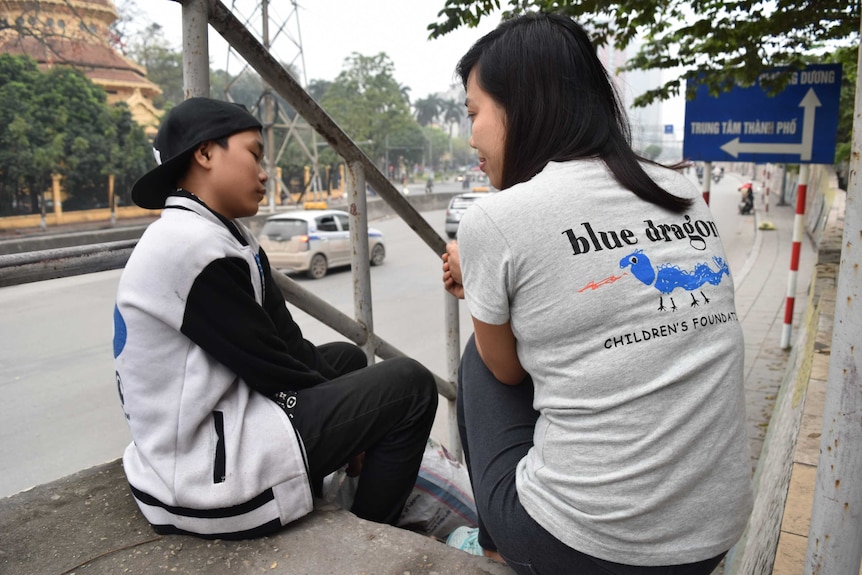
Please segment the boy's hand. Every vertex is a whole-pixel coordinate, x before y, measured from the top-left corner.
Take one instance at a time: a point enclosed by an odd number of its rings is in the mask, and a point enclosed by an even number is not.
[[[346,473],[348,477],[356,477],[360,475],[364,462],[365,452],[361,452],[361,453],[349,459],[347,466]]]
[[[464,290],[461,273],[459,251],[457,242],[453,240],[446,245],[446,253],[442,254],[443,266],[443,276],[444,288],[452,295],[460,299],[464,299]]]

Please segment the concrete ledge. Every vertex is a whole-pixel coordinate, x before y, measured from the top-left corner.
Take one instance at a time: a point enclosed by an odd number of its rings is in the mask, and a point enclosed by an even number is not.
[[[0,240],[0,255],[16,254],[51,249],[64,248],[99,243],[139,239],[148,225],[118,225],[113,228],[105,228],[82,231],[39,234],[35,233],[25,236]]]
[[[511,575],[511,570],[486,558],[471,556],[425,536],[389,526],[364,521],[346,511],[334,508],[318,510],[269,537],[243,541],[210,541],[184,536],[160,536],[153,531],[138,510],[130,496],[120,459],[0,500],[0,572],[18,575],[72,574],[113,575],[122,573],[236,575],[270,573],[348,575],[369,574],[415,575],[420,574]]]

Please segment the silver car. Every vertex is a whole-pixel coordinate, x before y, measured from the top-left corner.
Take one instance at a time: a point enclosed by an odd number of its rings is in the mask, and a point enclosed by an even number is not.
[[[452,197],[446,210],[445,225],[445,231],[450,240],[456,237],[459,224],[462,217],[468,208],[478,199],[489,196],[487,190],[482,192],[466,193],[456,195]]]
[[[259,235],[260,244],[267,254],[271,265],[278,269],[290,272],[306,272],[309,277],[316,279],[324,277],[330,268],[351,264],[351,251],[349,225],[350,217],[348,213],[336,210],[305,210],[274,215],[267,218]],[[368,228],[370,265],[381,265],[385,258],[385,250],[382,232],[373,228]]]

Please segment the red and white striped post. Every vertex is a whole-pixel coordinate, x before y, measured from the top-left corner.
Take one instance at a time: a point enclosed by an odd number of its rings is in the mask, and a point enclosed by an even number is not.
[[[785,313],[780,345],[781,349],[787,349],[791,347],[791,340],[793,315],[801,246],[804,230],[804,218],[809,171],[809,167],[806,163],[800,166],[797,193],[797,199],[792,242],[792,251],[788,281]]]

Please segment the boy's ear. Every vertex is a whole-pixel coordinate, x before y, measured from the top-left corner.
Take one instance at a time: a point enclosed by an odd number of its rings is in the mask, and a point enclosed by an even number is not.
[[[203,142],[196,148],[193,154],[193,160],[197,163],[203,167],[208,167],[211,155],[211,148],[210,146],[211,142]]]

